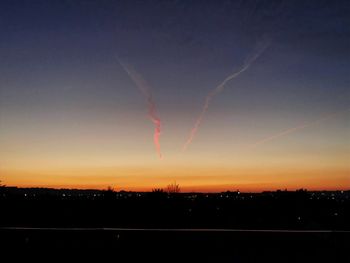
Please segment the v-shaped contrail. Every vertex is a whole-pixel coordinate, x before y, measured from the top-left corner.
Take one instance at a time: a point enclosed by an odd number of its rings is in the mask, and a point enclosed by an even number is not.
[[[222,92],[225,88],[227,83],[231,80],[237,77],[242,73],[246,71],[265,50],[268,47],[269,43],[268,41],[264,41],[263,43],[259,43],[261,44],[256,48],[254,53],[246,58],[243,64],[239,70],[233,73],[226,78],[221,83],[208,93],[206,97],[200,113],[193,127],[190,132],[189,136],[183,147],[183,150],[186,150],[193,140],[204,117],[208,109],[212,99],[217,95]]]
[[[135,71],[135,69],[131,66],[123,62],[117,57],[117,59],[119,63],[123,68],[144,96],[146,98],[148,106],[148,115],[151,120],[153,123],[155,128],[154,131],[154,142],[156,149],[158,155],[161,160],[162,158],[161,149],[160,145],[161,125],[161,121],[157,114],[156,105],[154,101],[153,96],[148,84],[139,73]]]

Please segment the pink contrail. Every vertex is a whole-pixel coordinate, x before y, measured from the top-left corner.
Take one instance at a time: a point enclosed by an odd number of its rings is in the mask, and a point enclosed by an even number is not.
[[[129,65],[123,62],[118,58],[117,59],[119,63],[127,73],[136,85],[142,94],[143,94],[147,101],[148,107],[148,115],[151,120],[153,123],[155,128],[154,133],[154,143],[158,154],[160,159],[162,159],[162,156],[160,148],[160,143],[159,139],[161,134],[161,121],[159,117],[157,116],[156,105],[153,99],[153,97],[148,84],[142,77],[139,73],[138,73]]]
[[[339,111],[334,113],[328,114],[320,118],[319,119],[304,123],[294,127],[290,128],[287,129],[275,134],[262,139],[250,145],[249,144],[249,148],[253,148],[257,146],[265,143],[278,138],[294,132],[308,127],[319,123],[325,121],[345,112],[349,111],[350,109],[345,109],[347,110]]]
[[[254,53],[246,58],[243,64],[239,70],[233,73],[226,78],[221,83],[208,93],[205,99],[204,104],[200,113],[192,129],[188,138],[183,147],[183,150],[186,150],[193,140],[204,117],[209,107],[211,101],[216,95],[220,93],[224,90],[227,83],[231,80],[237,77],[242,73],[246,71],[251,65],[265,50],[268,46],[269,45],[269,41],[265,41],[261,43],[260,42],[258,47],[256,48]]]

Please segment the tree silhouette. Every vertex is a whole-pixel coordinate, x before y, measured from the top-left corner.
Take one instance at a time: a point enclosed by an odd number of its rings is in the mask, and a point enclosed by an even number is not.
[[[164,190],[161,188],[154,188],[153,190],[152,188],[152,193],[164,193]]]
[[[167,196],[167,191],[166,193],[163,189],[159,188],[154,188],[150,194],[151,197],[157,199],[161,199]]]
[[[113,187],[109,186],[108,186],[106,191],[109,192],[114,192],[115,191]]]
[[[110,185],[109,187],[108,185],[107,190],[104,191],[104,195],[105,199],[110,200],[114,198],[115,196],[115,192],[114,187],[113,189]]]
[[[167,188],[167,192],[170,194],[179,193],[180,191],[179,183],[178,185],[176,182],[176,181],[173,183],[168,185]]]

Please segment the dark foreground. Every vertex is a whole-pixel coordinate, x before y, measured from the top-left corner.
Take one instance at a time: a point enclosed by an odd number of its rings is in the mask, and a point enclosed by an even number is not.
[[[70,230],[66,229],[56,230],[0,229],[0,241],[2,260],[10,256],[8,261],[4,260],[0,262],[11,262],[35,260],[34,262],[41,261],[49,262],[53,261],[66,262],[72,261],[79,262],[89,261],[102,262],[110,261],[117,262],[244,262],[350,262],[349,246],[350,232],[255,232],[175,231],[168,231],[150,230],[146,231],[126,230]]]
[[[169,194],[159,191],[151,193],[119,192],[110,191],[1,188],[0,195],[0,262],[108,262],[288,262],[328,262],[350,262],[350,191],[318,192],[298,191],[294,192],[282,191],[255,194],[251,193],[228,192],[216,194]]]
[[[181,228],[194,229],[198,228],[217,229],[288,229],[311,230],[350,230],[350,191],[318,192],[310,192],[303,190],[293,192],[283,191],[259,193],[249,193],[229,192],[214,194],[185,193],[169,194],[162,192],[143,193],[129,192],[67,190],[8,188],[2,188],[0,192],[0,227],[91,227],[104,228],[108,227],[127,228]]]

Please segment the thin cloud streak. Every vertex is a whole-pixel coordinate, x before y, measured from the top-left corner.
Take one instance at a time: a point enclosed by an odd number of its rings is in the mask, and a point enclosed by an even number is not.
[[[246,71],[261,55],[266,49],[269,45],[269,41],[265,41],[261,43],[260,42],[254,53],[246,58],[243,64],[239,70],[233,73],[226,78],[221,83],[208,93],[206,97],[201,111],[190,132],[189,136],[183,147],[184,152],[189,147],[198,131],[199,128],[203,120],[211,102],[213,98],[224,90],[228,82],[237,77],[242,73]]]
[[[345,110],[336,112],[334,113],[328,114],[318,119],[293,127],[286,129],[280,132],[267,137],[260,140],[248,146],[248,148],[254,148],[258,146],[279,138],[284,136],[306,128],[310,126],[312,126],[327,120],[333,118],[350,110],[350,108]]]
[[[155,128],[153,138],[157,153],[160,159],[164,158],[163,157],[161,151],[160,143],[161,127],[161,121],[157,114],[156,105],[154,101],[153,96],[148,84],[139,73],[134,70],[131,66],[123,62],[117,57],[117,59],[119,63],[139,89],[146,99],[148,106],[148,115],[151,120],[153,123]]]

